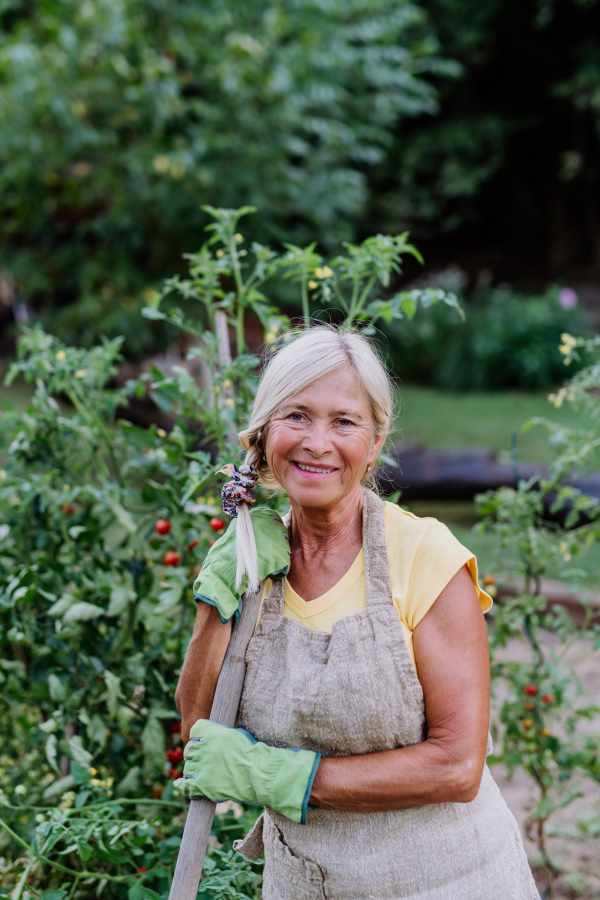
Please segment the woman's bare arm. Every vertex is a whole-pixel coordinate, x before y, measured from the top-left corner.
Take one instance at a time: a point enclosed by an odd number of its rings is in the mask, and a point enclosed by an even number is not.
[[[413,639],[418,671],[424,694],[428,729],[426,741],[413,746],[359,756],[322,759],[316,775],[309,804],[327,808],[365,811],[390,810],[444,802],[470,802],[478,792],[484,765],[489,722],[490,675],[487,637],[483,614],[466,565],[452,579],[414,631]]]
[[[182,716],[182,741],[188,742],[191,728],[199,718],[209,718],[217,682],[228,645],[231,632],[231,621],[226,624],[222,624],[217,608],[201,601],[198,606],[193,634],[185,658],[175,696],[175,702]]]

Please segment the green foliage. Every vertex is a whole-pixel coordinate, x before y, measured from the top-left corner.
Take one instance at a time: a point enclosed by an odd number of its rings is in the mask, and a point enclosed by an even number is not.
[[[504,724],[502,758],[510,772],[521,766],[539,786],[538,804],[529,816],[528,831],[536,838],[541,860],[547,871],[551,897],[555,896],[555,879],[562,869],[549,855],[546,841],[548,821],[553,813],[585,794],[585,778],[600,782],[599,736],[583,724],[600,714],[599,702],[586,693],[566,655],[576,641],[588,639],[595,650],[600,649],[600,625],[591,623],[598,611],[592,599],[584,609],[583,623],[578,628],[564,609],[558,606],[549,607],[541,587],[541,578],[549,572],[563,580],[573,593],[597,586],[600,573],[600,502],[565,483],[574,476],[597,468],[600,462],[600,363],[594,362],[572,377],[551,399],[555,406],[569,401],[581,415],[577,427],[557,426],[539,419],[530,424],[546,425],[557,453],[547,475],[519,481],[517,489],[504,488],[478,497],[483,527],[497,535],[499,584],[508,584],[514,596],[504,598],[496,611],[491,636],[494,675],[509,691],[501,706],[501,720]],[[567,365],[579,358],[582,351],[592,355],[600,345],[599,339],[586,340],[565,334],[560,349]],[[496,655],[510,638],[523,636],[531,649],[526,662],[503,662]],[[559,639],[548,648],[543,646],[542,634],[549,631]],[[587,575],[580,562],[585,557],[588,564]],[[551,521],[543,515],[545,509],[555,516]]]
[[[49,321],[67,341],[92,345],[99,334],[126,335],[128,354],[142,354],[160,335],[139,324],[139,311],[151,286],[178,266],[181,250],[196,247],[206,218],[199,210],[202,202],[223,206],[251,203],[264,209],[263,235],[302,242],[311,234],[330,247],[353,237],[368,196],[367,172],[387,159],[395,126],[400,119],[437,111],[436,93],[426,76],[452,74],[455,67],[440,58],[420,7],[415,2],[336,0],[323,4],[310,0],[284,5],[267,0],[164,3],[160,0],[50,0],[32,8],[22,0],[9,0],[0,7],[0,187],[2,263],[16,277],[21,297],[56,311]]]
[[[558,349],[561,333],[583,329],[583,316],[578,310],[562,310],[558,303],[556,289],[540,297],[524,296],[502,289],[487,289],[479,288],[472,298],[463,301],[467,319],[462,323],[442,306],[425,318],[417,318],[410,329],[398,324],[390,330],[392,367],[406,380],[454,390],[482,390],[547,388],[561,382],[565,376],[564,360]]]

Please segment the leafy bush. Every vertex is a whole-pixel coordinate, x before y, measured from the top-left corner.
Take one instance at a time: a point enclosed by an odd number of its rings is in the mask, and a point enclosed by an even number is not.
[[[562,382],[565,373],[564,360],[558,349],[562,333],[582,330],[584,326],[582,312],[562,309],[557,302],[557,291],[552,290],[543,296],[525,296],[503,289],[479,289],[475,296],[462,302],[467,315],[463,322],[449,315],[445,309],[438,308],[425,318],[417,318],[409,329],[398,323],[390,329],[392,362],[395,370],[403,379],[455,390],[537,389],[549,387]],[[575,361],[575,369],[581,364]]]
[[[182,251],[195,249],[207,219],[200,210],[201,203],[258,204],[267,214],[256,237],[301,242],[315,236],[329,249],[353,238],[368,195],[366,172],[387,159],[394,127],[401,118],[437,111],[436,94],[426,76],[450,74],[457,69],[439,57],[421,8],[411,0],[333,0],[325,5],[309,0],[284,5],[267,0],[216,0],[167,4],[159,0],[49,0],[34,9],[22,0],[0,4],[0,222],[1,264],[15,276],[21,298],[53,311],[52,330],[68,341],[92,345],[100,335],[126,335],[128,355],[141,355],[159,337],[138,320],[149,287],[177,269]]]

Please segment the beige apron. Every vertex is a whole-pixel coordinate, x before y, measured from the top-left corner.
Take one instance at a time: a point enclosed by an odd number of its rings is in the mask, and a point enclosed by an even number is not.
[[[264,602],[260,620],[247,652],[247,671],[237,725],[270,745],[315,750],[327,757],[355,755],[416,744],[426,739],[426,724],[423,693],[405,643],[399,616],[392,603],[382,501],[371,492],[365,491],[363,514],[363,542],[368,608],[336,621],[330,634],[311,630],[282,614],[286,581],[275,582]],[[444,803],[386,812],[354,812],[319,809],[309,812],[304,827],[267,808],[247,837],[234,846],[253,860],[265,852],[263,900],[398,900],[405,897],[421,900],[539,900],[518,829],[486,765],[477,797],[470,803]]]

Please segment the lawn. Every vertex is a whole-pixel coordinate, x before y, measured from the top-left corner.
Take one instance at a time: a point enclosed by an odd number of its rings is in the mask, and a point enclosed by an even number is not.
[[[576,417],[570,408],[555,409],[547,398],[548,392],[489,392],[457,393],[406,385],[400,391],[399,413],[393,438],[395,443],[401,439],[410,444],[418,443],[430,450],[440,450],[471,446],[486,447],[496,452],[501,461],[509,461],[512,434],[518,432],[526,421],[536,416],[547,417],[565,424],[575,424]],[[518,434],[518,456],[521,461],[547,463],[552,459],[552,451],[548,444],[544,428],[536,427],[525,433]]]

